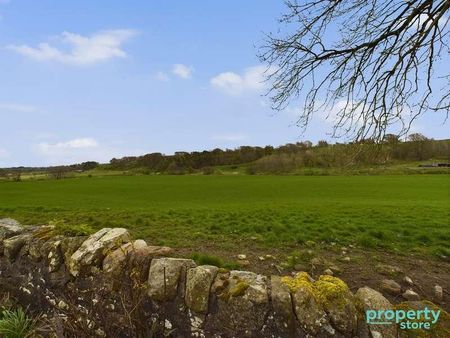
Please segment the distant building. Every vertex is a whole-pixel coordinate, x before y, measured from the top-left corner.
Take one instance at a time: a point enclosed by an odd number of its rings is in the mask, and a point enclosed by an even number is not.
[[[428,164],[420,164],[419,167],[426,168],[444,167],[450,167],[450,163],[430,163]]]

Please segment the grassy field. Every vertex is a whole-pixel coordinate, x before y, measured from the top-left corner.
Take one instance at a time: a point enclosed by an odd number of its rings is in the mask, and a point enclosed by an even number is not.
[[[346,245],[351,243],[368,248],[380,248],[405,254],[414,253],[439,257],[450,256],[449,193],[449,177],[445,175],[410,175],[405,176],[161,176],[86,177],[70,179],[15,182],[0,182],[0,217],[12,217],[29,224],[42,224],[54,220],[62,220],[73,225],[85,223],[95,228],[121,226],[131,229],[134,236],[147,239],[151,243],[182,247],[216,246],[234,253],[238,246],[247,241],[269,248],[293,247],[309,240],[320,242],[335,242]]]

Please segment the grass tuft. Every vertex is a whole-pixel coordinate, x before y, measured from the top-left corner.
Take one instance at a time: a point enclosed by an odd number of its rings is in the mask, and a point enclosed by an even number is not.
[[[49,222],[49,225],[53,227],[52,231],[55,235],[76,236],[84,236],[89,235],[95,232],[94,228],[86,224],[72,224],[68,223],[63,220],[54,220]]]
[[[0,336],[6,338],[25,338],[32,337],[34,330],[36,326],[36,320],[29,318],[23,310],[19,308],[14,310],[2,310],[0,318]]]
[[[200,253],[194,253],[191,257],[196,263],[198,265],[211,265],[230,270],[235,270],[240,268],[240,265],[234,262],[225,262],[219,257],[211,255]]]

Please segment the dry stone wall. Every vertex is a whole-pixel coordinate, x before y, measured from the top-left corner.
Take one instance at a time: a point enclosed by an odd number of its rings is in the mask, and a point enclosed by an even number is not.
[[[51,226],[25,227],[10,219],[1,219],[0,224],[0,291],[3,296],[7,294],[32,311],[46,317],[54,329],[50,336],[63,337],[314,337],[396,337],[397,333],[395,326],[368,326],[364,319],[364,309],[392,309],[390,302],[378,292],[366,287],[353,294],[342,280],[329,276],[322,276],[315,281],[305,272],[289,277],[265,276],[246,271],[230,271],[209,265],[197,266],[193,260],[170,257],[171,249],[167,247],[151,246],[142,240],[133,240],[125,228],[105,228],[88,237],[74,237],[60,236]]]

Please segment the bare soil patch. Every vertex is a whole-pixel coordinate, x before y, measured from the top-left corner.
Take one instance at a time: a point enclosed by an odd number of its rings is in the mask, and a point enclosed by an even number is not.
[[[243,248],[238,252],[231,252],[225,248],[221,248],[219,243],[206,243],[200,247],[192,248],[181,248],[175,249],[175,255],[189,257],[195,252],[199,252],[219,257],[225,261],[239,263],[243,269],[267,275],[285,275],[294,273],[298,271],[307,271],[315,278],[324,273],[329,267],[334,271],[334,275],[344,280],[353,292],[364,286],[368,286],[381,292],[393,303],[399,303],[405,300],[401,295],[394,296],[382,291],[379,283],[384,279],[392,279],[401,285],[403,290],[410,289],[419,294],[422,299],[430,300],[438,304],[448,312],[450,308],[450,263],[429,258],[412,255],[404,255],[378,251],[369,251],[358,248],[345,247],[334,245],[321,246],[316,244],[280,249],[269,249],[259,247],[248,243],[239,247]],[[444,290],[444,298],[440,301],[436,298],[434,292],[435,285],[440,285]],[[413,285],[409,285],[404,280],[406,275],[413,281]],[[245,260],[239,260],[237,255],[242,254],[246,256]],[[292,260],[293,255],[298,257]]]

